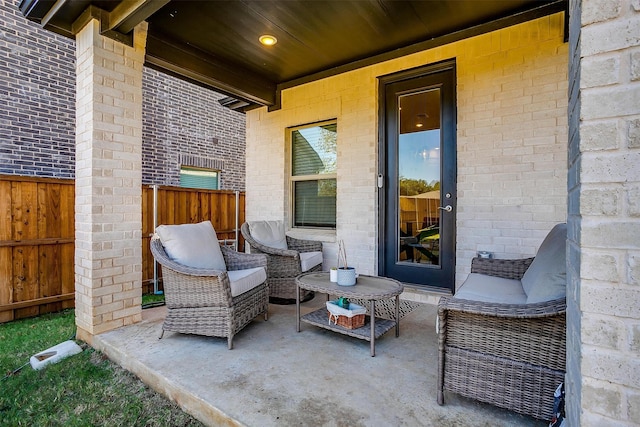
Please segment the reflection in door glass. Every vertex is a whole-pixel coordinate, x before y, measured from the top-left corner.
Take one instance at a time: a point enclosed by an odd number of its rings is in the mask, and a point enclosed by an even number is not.
[[[397,183],[399,191],[398,216],[399,236],[397,258],[399,262],[426,265],[440,265],[439,253],[440,245],[440,171],[441,140],[440,117],[440,88],[399,96],[398,171]]]

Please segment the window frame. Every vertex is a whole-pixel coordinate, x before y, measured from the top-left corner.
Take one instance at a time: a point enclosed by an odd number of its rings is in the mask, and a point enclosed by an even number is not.
[[[179,174],[179,186],[182,188],[188,188],[204,190],[219,190],[221,186],[221,171],[217,169],[204,168],[195,166],[186,165],[182,164],[184,165],[180,165]],[[216,189],[201,187],[189,187],[183,186],[182,177],[184,171],[198,171],[212,173],[216,173]]]
[[[303,129],[323,126],[332,124],[336,126],[336,148],[335,153],[337,166],[337,128],[338,122],[336,118],[323,121],[289,127],[287,129],[287,148],[289,155],[288,164],[289,186],[289,211],[291,228],[300,229],[331,230],[336,230],[337,224],[337,171],[329,174],[321,174],[293,175],[293,164],[294,160],[293,145],[293,136],[294,132]],[[295,212],[295,186],[297,182],[319,182],[325,180],[334,180],[336,184],[336,224],[332,226],[320,226],[296,225]]]

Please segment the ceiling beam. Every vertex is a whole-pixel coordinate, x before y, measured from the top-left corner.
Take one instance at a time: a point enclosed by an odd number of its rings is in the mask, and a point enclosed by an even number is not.
[[[118,31],[110,30],[106,27],[109,20],[108,15],[109,13],[95,6],[91,5],[85,9],[77,19],[72,23],[72,33],[74,36],[80,32],[90,21],[94,19],[98,21],[100,25],[100,33],[101,35],[123,43],[129,46],[133,46],[133,33],[131,32],[124,34]]]
[[[22,0],[19,5],[19,8],[25,17],[30,20],[39,24],[45,29],[61,35],[65,37],[74,38],[75,35],[72,31],[70,22],[52,22],[60,10],[67,4],[66,0],[49,1],[39,0]]]
[[[184,77],[193,82],[226,94],[254,103],[271,107],[276,101],[276,83],[264,78],[256,73],[241,67],[210,56],[204,52],[148,33],[145,63],[154,68],[166,71],[171,74]]]
[[[42,19],[40,23],[41,27],[46,27],[49,23],[50,21],[58,12],[65,4],[67,0],[57,0],[55,3]]]
[[[121,33],[126,34],[133,30],[135,26],[144,21],[150,16],[167,4],[171,0],[126,0],[119,3],[108,15],[108,22],[106,26],[106,31],[117,31]]]
[[[20,8],[24,15],[29,19],[37,22],[44,28],[70,38],[74,38],[78,31],[82,28],[92,19],[100,20],[100,30],[101,34],[127,44],[132,45],[132,30],[140,23],[144,21],[160,9],[170,2],[170,0],[124,0],[119,2],[111,12],[105,11],[91,4],[90,0],[81,1],[77,0],[22,0]]]

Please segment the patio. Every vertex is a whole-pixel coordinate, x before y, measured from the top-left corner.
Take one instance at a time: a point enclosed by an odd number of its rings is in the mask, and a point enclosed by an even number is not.
[[[93,346],[107,354],[110,358],[138,376],[146,383],[180,404],[183,409],[208,425],[274,426],[279,425],[326,426],[544,426],[545,422],[453,395],[446,395],[446,404],[441,407],[436,404],[437,340],[435,329],[436,305],[424,302],[401,320],[400,336],[396,339],[392,331],[376,341],[376,357],[369,357],[369,343],[321,329],[302,323],[300,334],[295,332],[295,305],[270,305],[269,319],[266,323],[261,316],[236,336],[233,350],[228,350],[226,340],[166,332],[162,340],[158,340],[166,308],[160,307],[144,310],[142,322],[94,336]],[[317,295],[314,299],[302,305],[303,314],[324,304],[325,295]],[[436,301],[438,296],[430,296],[430,302]]]
[[[386,275],[384,251],[387,247],[384,232],[395,217],[383,209],[395,187],[384,183],[394,170],[393,156],[384,156],[388,141],[394,141],[401,84],[427,82],[446,71],[448,86],[447,117],[451,165],[445,173],[452,203],[448,222],[455,230],[450,260],[441,264],[456,269],[452,292],[469,271],[470,260],[479,251],[491,251],[499,258],[531,256],[543,231],[559,221],[567,221],[567,425],[638,425],[640,401],[638,347],[640,254],[640,143],[640,54],[640,7],[637,0],[603,1],[532,0],[479,2],[510,9],[480,15],[476,2],[437,2],[443,15],[434,14],[431,2],[333,2],[374,7],[365,14],[354,8],[351,20],[361,16],[362,32],[334,18],[320,1],[306,12],[278,13],[285,4],[301,7],[309,2],[77,1],[22,0],[19,8],[29,20],[76,41],[76,95],[75,289],[77,337],[103,348],[117,361],[172,394],[172,387],[187,388],[182,381],[209,392],[190,397],[173,391],[174,397],[193,412],[213,395],[220,410],[203,410],[211,421],[231,424],[228,416],[250,425],[250,406],[235,410],[235,396],[251,397],[254,390],[266,392],[267,399],[252,399],[267,408],[294,407],[291,413],[274,415],[269,422],[303,424],[306,414],[319,413],[338,424],[349,424],[357,414],[367,414],[363,422],[386,424],[400,424],[384,402],[370,400],[390,389],[386,371],[399,390],[386,393],[396,406],[415,398],[401,418],[434,425],[483,423],[474,404],[450,400],[445,408],[435,407],[427,378],[434,371],[425,365],[434,351],[431,320],[419,323],[410,351],[401,344],[412,335],[408,315],[403,337],[380,340],[378,354],[406,371],[410,379],[401,383],[399,369],[377,369],[381,359],[351,355],[353,342],[318,330],[291,334],[286,306],[273,309],[272,320],[245,331],[233,352],[217,350],[217,341],[176,336],[155,344],[158,321],[144,320],[140,308],[140,194],[142,171],[142,69],[147,65],[230,94],[230,107],[246,112],[247,219],[291,219],[290,186],[294,179],[287,164],[287,130],[328,120],[340,124],[336,206],[340,226],[324,233],[302,229],[298,233],[329,242],[343,241],[351,248],[354,266],[363,274]],[[272,27],[282,29],[277,49],[262,50],[255,36]],[[273,338],[262,330],[277,331],[278,345],[312,336],[297,347],[272,349]],[[487,412],[485,425],[517,423],[512,420]],[[228,374],[206,377],[206,364],[224,366]],[[369,378],[365,403],[354,399],[365,388],[350,379]],[[242,10],[202,12],[205,3],[216,9],[224,2]],[[472,19],[441,28],[440,16]],[[344,58],[331,55],[344,52],[342,40],[355,41],[352,53]],[[170,348],[178,355],[203,355],[203,361],[177,361]],[[329,354],[341,355],[345,365],[317,360]],[[263,408],[256,416],[258,425],[266,425],[270,412]],[[239,376],[256,366],[272,375]],[[404,35],[380,47],[379,35]],[[468,404],[468,412],[455,419],[445,417]],[[222,47],[229,56],[206,50],[208,46]],[[193,42],[178,43],[184,33],[194,35]],[[28,72],[16,81],[32,87]],[[18,232],[23,233],[21,217],[14,211]],[[299,372],[290,359],[306,361]],[[393,13],[392,4],[412,9]],[[313,29],[301,15],[314,22],[323,32]],[[313,366],[322,367],[323,376],[313,374]],[[237,66],[238,60],[247,58],[255,62]],[[310,384],[302,395],[300,383]],[[268,343],[259,347],[258,337]]]

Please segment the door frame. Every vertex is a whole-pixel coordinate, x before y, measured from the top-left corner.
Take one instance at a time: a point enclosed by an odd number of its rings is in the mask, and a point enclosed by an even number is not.
[[[378,206],[377,210],[378,220],[378,275],[385,276],[386,270],[385,253],[382,249],[385,236],[385,229],[387,221],[386,210],[382,208],[387,204],[387,189],[391,178],[386,174],[388,157],[385,145],[387,137],[386,90],[388,85],[447,71],[452,73],[454,89],[453,112],[454,120],[453,144],[456,145],[457,135],[457,98],[455,89],[457,85],[456,60],[453,58],[435,63],[393,73],[378,77],[378,181],[377,185],[378,197]],[[437,289],[448,289],[453,293],[455,288],[456,240],[456,209],[453,210],[452,215],[453,226],[451,239],[453,239],[451,276],[449,279],[450,287],[433,287]],[[447,175],[457,187],[457,161],[454,161],[454,167],[449,170],[442,170],[443,177]],[[457,208],[457,189],[454,189],[453,194],[455,208]],[[417,285],[428,289],[429,285]]]

